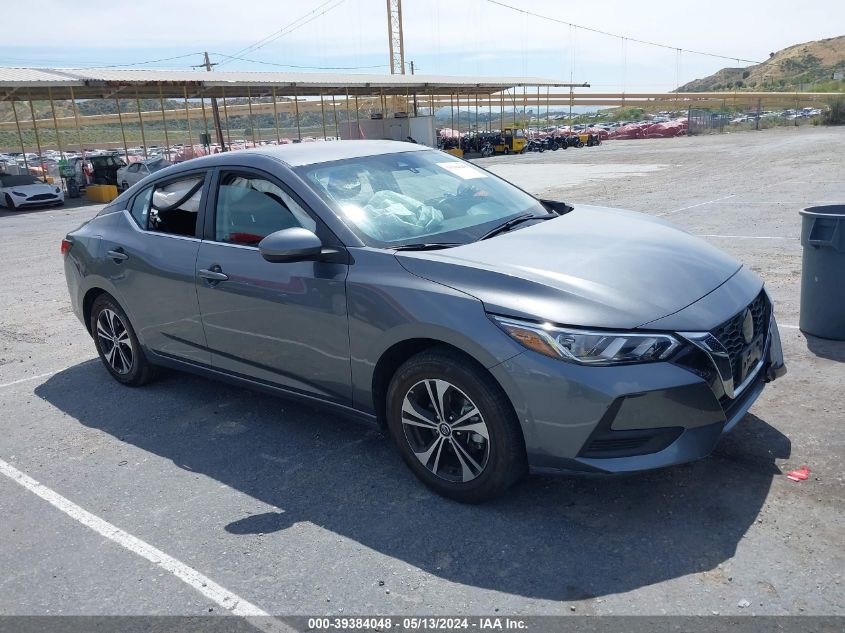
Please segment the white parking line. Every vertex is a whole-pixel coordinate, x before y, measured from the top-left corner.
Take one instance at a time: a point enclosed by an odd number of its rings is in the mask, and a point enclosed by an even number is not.
[[[59,371],[63,370],[59,370],[57,371],[44,373],[24,378],[1,384],[0,385],[0,389],[8,387],[25,382],[26,382],[55,375]]]
[[[276,632],[293,630],[258,607],[231,592],[194,569],[147,543],[85,510],[59,494],[43,485],[0,458],[0,472],[75,520],[119,545],[169,572],[233,615],[248,618],[251,624],[262,630]]]
[[[800,329],[799,325],[782,324],[779,323],[778,326],[779,328],[796,329]]]
[[[730,198],[735,197],[736,194],[730,194],[719,198],[685,207],[662,213],[656,215],[660,217],[677,213],[686,210],[715,203]]]

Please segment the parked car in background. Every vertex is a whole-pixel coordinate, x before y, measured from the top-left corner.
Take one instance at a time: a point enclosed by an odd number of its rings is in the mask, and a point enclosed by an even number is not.
[[[279,146],[203,157],[155,173],[104,207],[95,218],[67,235],[61,246],[72,307],[92,338],[106,371],[121,384],[137,387],[153,379],[158,365],[176,368],[322,404],[385,425],[408,467],[431,489],[461,501],[476,502],[498,495],[528,471],[626,472],[663,467],[704,457],[742,418],[767,384],[785,371],[772,302],[757,274],[716,248],[658,218],[622,210],[537,199],[491,173],[451,155],[416,144],[387,141],[340,141]]]
[[[124,190],[127,189],[147,176],[153,173],[171,165],[169,161],[161,157],[157,157],[143,161],[134,162],[119,168],[116,173],[116,180],[120,188]]]
[[[61,188],[54,184],[45,183],[41,180],[31,175],[15,175],[1,174],[0,179],[0,201],[8,209],[12,210],[21,208],[51,205],[60,205],[64,203],[64,194]]]

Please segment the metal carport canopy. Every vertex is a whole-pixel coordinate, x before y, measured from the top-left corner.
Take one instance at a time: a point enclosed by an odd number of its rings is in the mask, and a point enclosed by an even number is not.
[[[186,91],[189,98],[265,96],[285,96],[354,95],[406,95],[493,94],[509,89],[527,87],[589,87],[586,83],[576,84],[536,77],[497,77],[422,75],[397,75],[326,73],[252,72],[246,71],[209,73],[205,71],[162,70],[65,69],[0,67],[0,100],[30,100],[69,99],[73,95],[76,99],[109,98],[117,96],[149,98],[183,98]]]

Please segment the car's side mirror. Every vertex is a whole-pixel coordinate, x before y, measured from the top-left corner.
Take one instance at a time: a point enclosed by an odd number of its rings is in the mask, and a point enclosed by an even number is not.
[[[573,210],[573,207],[569,205],[562,201],[558,201],[545,199],[540,199],[541,204],[548,210],[552,211],[560,215],[567,213]]]
[[[312,231],[299,227],[294,227],[277,231],[268,235],[261,240],[258,245],[259,252],[263,258],[269,262],[278,263],[314,260],[320,258],[323,249],[321,241]]]

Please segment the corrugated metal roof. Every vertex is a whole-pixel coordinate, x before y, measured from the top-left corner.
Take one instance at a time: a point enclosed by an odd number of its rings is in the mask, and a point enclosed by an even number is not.
[[[572,85],[561,81],[536,77],[496,77],[429,75],[395,75],[323,73],[255,72],[212,72],[185,70],[0,68],[0,99],[42,99],[47,97],[47,86],[52,89],[53,98],[69,98],[71,86],[77,98],[99,98],[116,96],[165,97],[183,97],[186,89],[189,97],[240,96],[270,94],[274,89],[277,96],[332,94],[368,95],[425,94],[487,94],[522,86],[557,87]]]

